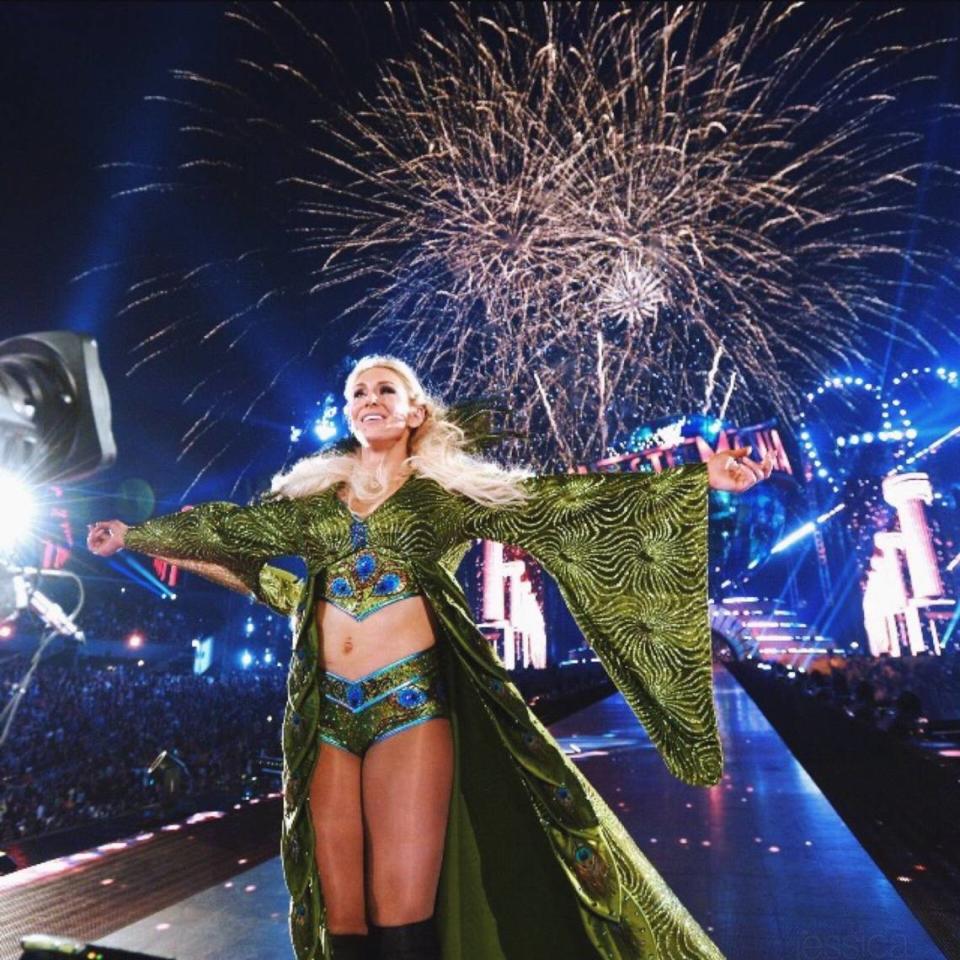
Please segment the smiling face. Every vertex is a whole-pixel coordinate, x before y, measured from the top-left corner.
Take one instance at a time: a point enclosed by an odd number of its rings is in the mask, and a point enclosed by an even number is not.
[[[410,395],[402,377],[389,367],[373,366],[362,371],[353,378],[347,400],[347,409],[354,434],[363,445],[380,447],[401,441],[406,441],[409,436],[409,431],[423,423],[425,412],[424,407],[411,404]]]

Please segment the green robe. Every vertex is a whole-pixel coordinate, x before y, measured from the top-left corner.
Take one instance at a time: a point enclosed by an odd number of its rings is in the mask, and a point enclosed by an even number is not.
[[[486,507],[415,475],[366,519],[369,545],[403,559],[414,571],[435,617],[450,700],[455,762],[452,799],[437,901],[437,917],[445,960],[722,960],[721,954],[630,838],[622,824],[528,708],[490,644],[479,632],[454,573],[471,542],[480,537],[518,546],[528,551],[556,581],[578,625],[675,776],[690,784],[713,785],[721,778],[722,756],[712,692],[711,645],[707,606],[707,471],[704,463],[653,474],[559,475],[523,481],[532,496],[522,506]],[[326,565],[352,551],[350,515],[332,489],[305,498],[271,500],[248,508],[216,501],[131,528],[125,544],[132,549],[170,557],[214,562],[234,570],[265,604],[296,619],[283,730],[284,775],[283,870],[291,897],[290,930],[297,960],[330,960],[331,950],[316,866],[308,789],[318,750],[318,629],[312,611]],[[306,585],[266,562],[281,555],[298,555],[307,563]]]

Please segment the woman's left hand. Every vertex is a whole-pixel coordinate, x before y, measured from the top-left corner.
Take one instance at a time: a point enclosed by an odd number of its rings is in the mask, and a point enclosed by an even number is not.
[[[753,461],[749,457],[752,448],[747,446],[713,454],[707,461],[709,482],[711,489],[735,493],[742,493],[770,476],[774,463],[772,454],[768,453],[760,463]]]

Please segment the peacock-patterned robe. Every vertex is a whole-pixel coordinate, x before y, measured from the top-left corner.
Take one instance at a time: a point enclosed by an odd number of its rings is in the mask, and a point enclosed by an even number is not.
[[[707,465],[698,463],[653,474],[557,475],[522,481],[531,498],[521,506],[488,507],[446,490],[434,481],[415,475],[365,519],[369,546],[412,567],[438,628],[437,639],[450,699],[454,754],[454,781],[437,902],[437,919],[445,960],[720,960],[722,955],[630,838],[622,824],[535,717],[476,625],[454,572],[474,539],[483,538],[523,547],[554,578],[577,624],[675,776],[692,785],[713,785],[721,778],[722,756],[714,706],[707,601]],[[283,730],[284,773],[283,872],[291,896],[290,929],[296,960],[331,960],[331,949],[316,864],[308,790],[318,751],[318,627],[313,611],[327,565],[353,552],[350,513],[332,490],[299,499],[275,499],[247,507],[215,501],[130,528],[125,544],[135,551],[223,565],[239,576],[257,598],[283,614],[296,615]],[[308,575],[305,583],[266,562],[287,554],[304,558]]]

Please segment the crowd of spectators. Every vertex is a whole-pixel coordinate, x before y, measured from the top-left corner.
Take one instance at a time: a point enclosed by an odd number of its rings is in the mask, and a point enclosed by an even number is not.
[[[142,634],[148,641],[189,646],[192,639],[204,633],[213,632],[221,626],[223,621],[222,611],[202,611],[196,602],[186,602],[182,599],[174,600],[161,600],[153,594],[134,588],[127,588],[123,593],[119,589],[114,592],[88,595],[85,605],[77,619],[88,638],[98,640],[125,640],[133,633]]]
[[[187,796],[219,791],[240,791],[259,768],[259,755],[279,756],[285,675],[284,669],[236,670],[216,677],[152,672],[132,665],[98,666],[81,663],[77,667],[41,663],[21,701],[6,742],[0,749],[0,842],[27,837],[144,808],[160,800],[159,788],[146,771],[162,750],[176,750],[190,772],[183,785]],[[7,705],[26,669],[25,659],[16,656],[0,665],[0,703]]]
[[[851,656],[827,656],[813,661],[804,673],[778,664],[773,665],[774,671],[788,681],[801,685],[807,694],[836,703],[852,716],[879,729],[902,735],[919,735],[938,727],[960,725],[960,651],[950,650],[939,656],[928,655],[893,657]]]

